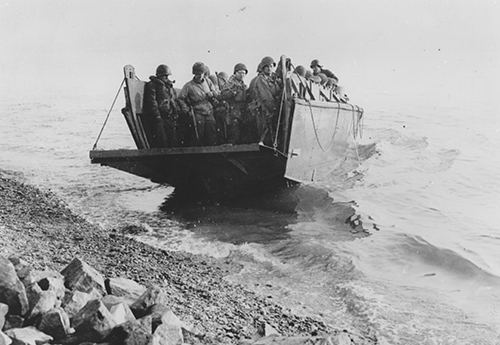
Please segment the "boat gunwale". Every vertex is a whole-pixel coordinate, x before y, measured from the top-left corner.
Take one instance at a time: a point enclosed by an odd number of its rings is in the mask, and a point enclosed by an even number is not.
[[[233,153],[238,153],[257,152],[261,151],[261,146],[257,142],[252,144],[229,145],[207,146],[181,147],[163,148],[139,149],[124,149],[102,150],[91,150],[89,153],[91,160],[111,158],[132,158],[155,157],[165,156],[184,155],[216,154]]]

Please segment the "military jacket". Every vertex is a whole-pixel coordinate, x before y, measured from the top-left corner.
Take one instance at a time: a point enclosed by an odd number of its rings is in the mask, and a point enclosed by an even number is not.
[[[277,105],[277,100],[279,99],[280,89],[276,79],[272,76],[267,76],[261,72],[255,80],[254,88],[252,92],[256,102],[265,110],[269,112],[275,112]]]
[[[175,89],[169,85],[167,85],[161,80],[155,76],[151,76],[150,81],[146,83],[144,92],[143,111],[146,115],[155,118],[161,118],[159,117],[167,118],[177,113],[178,108],[176,102],[177,95]]]
[[[200,83],[198,83],[193,80],[190,81],[184,85],[179,94],[179,98],[187,104],[187,105],[192,107],[194,112],[199,115],[211,115],[213,112],[213,107],[211,103],[208,95],[210,92],[214,94],[214,96],[217,95],[217,90],[214,89],[212,83],[208,83],[206,78]]]

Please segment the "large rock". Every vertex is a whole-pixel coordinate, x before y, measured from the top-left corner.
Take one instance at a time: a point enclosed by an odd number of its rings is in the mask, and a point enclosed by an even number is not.
[[[5,323],[5,317],[8,312],[9,308],[7,304],[1,303],[0,304],[0,330],[2,330]]]
[[[56,308],[51,310],[43,315],[39,327],[38,325],[39,330],[50,335],[55,339],[59,339],[63,338],[72,333],[72,329],[70,327],[70,321],[68,316],[65,311],[61,308]]]
[[[151,341],[151,345],[181,345],[184,343],[182,329],[184,325],[183,323],[172,311],[168,310],[161,317],[161,323],[155,330]]]
[[[146,290],[146,287],[130,279],[119,277],[121,278],[110,278],[105,280],[105,284],[107,293],[112,295],[125,298],[129,305],[133,304]]]
[[[34,327],[26,327],[24,328],[18,328],[7,330],[5,334],[12,339],[15,345],[39,345],[49,343],[54,339],[52,337],[38,330]]]
[[[71,290],[67,290],[62,302],[62,306],[70,318],[71,318],[76,314],[90,301],[96,299],[100,299],[102,296],[98,290],[93,289],[88,293],[76,290],[72,291]]]
[[[101,292],[104,295],[106,292],[104,281],[104,278],[101,274],[86,263],[78,258],[75,258],[68,266],[64,268],[61,272],[65,279],[65,284],[68,289],[73,290],[78,290],[84,292],[90,292],[94,288]]]
[[[31,269],[27,262],[16,256],[10,256],[9,259],[15,268],[17,276],[22,282],[26,276],[30,273]]]
[[[5,334],[1,331],[0,332],[0,345],[10,345],[12,342],[12,340]]]
[[[136,321],[134,315],[126,303],[120,303],[112,306],[109,310],[116,324],[119,325],[125,323],[129,321]]]
[[[99,341],[106,337],[116,325],[116,324],[111,314],[102,302],[98,300],[91,300],[72,318],[72,325],[75,329],[78,335],[84,336],[86,340]]]
[[[168,296],[164,290],[158,287],[149,287],[130,307],[137,319],[149,313],[152,306],[158,304],[166,306],[170,305],[170,302]]]
[[[149,345],[152,337],[151,332],[145,325],[137,321],[129,321],[118,326],[114,328],[110,334],[105,340],[111,345]]]
[[[60,307],[65,293],[63,277],[60,273],[50,270],[40,271],[36,270],[32,270],[23,280],[26,290],[30,307],[29,320],[30,322],[34,322],[35,318],[37,321],[41,315],[52,309]]]
[[[123,303],[127,304],[126,300],[122,297],[120,297],[112,295],[107,295],[101,298],[101,302],[109,309],[107,310],[111,309],[112,306]]]
[[[0,256],[0,303],[4,303],[8,305],[10,314],[25,315],[29,310],[29,306],[24,285],[22,284],[17,275],[13,264],[7,259]]]
[[[18,315],[11,315],[11,314],[6,316],[4,325],[3,330],[6,330],[14,328],[22,328],[22,327],[24,323],[24,318]]]

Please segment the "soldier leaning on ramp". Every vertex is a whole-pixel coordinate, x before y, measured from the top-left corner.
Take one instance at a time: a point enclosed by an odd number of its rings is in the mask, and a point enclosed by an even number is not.
[[[157,67],[155,76],[150,76],[150,81],[146,83],[144,94],[144,121],[147,133],[149,133],[149,140],[152,147],[172,147],[178,145],[177,134],[177,120],[179,112],[179,107],[177,103],[177,96],[173,84],[175,81],[171,79],[172,71],[167,65],[162,64]]]
[[[274,138],[279,101],[281,90],[274,71],[276,64],[272,57],[264,57],[260,63],[258,70],[260,70],[258,76],[251,82],[250,91],[252,99],[249,106],[250,110],[255,118],[257,125],[257,132],[259,136],[260,142],[268,145],[272,145]]]

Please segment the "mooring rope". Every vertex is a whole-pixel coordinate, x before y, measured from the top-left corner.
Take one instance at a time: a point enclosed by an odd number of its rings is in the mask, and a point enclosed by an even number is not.
[[[95,150],[97,146],[99,140],[101,136],[105,126],[107,122],[111,112],[113,108],[121,90],[124,84],[125,80],[125,78],[122,80],[117,92],[110,108],[103,124],[95,142],[93,146],[92,150]]]

